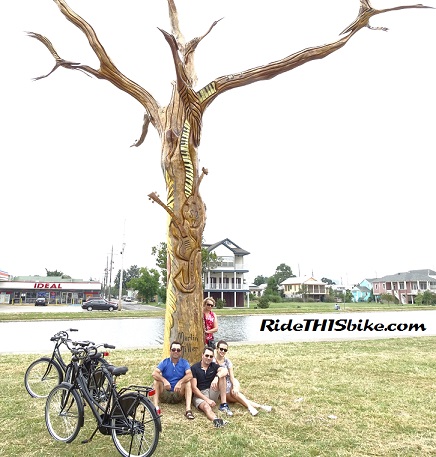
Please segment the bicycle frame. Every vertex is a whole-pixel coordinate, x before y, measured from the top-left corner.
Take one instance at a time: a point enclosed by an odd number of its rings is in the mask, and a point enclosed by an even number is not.
[[[64,345],[71,351],[70,347],[68,346],[68,342],[72,342],[68,337],[67,331],[62,331],[51,337],[51,341],[55,341],[55,346],[52,353],[49,364],[48,363],[47,368],[42,378],[43,380],[47,377],[51,370],[53,365],[57,365],[61,370],[63,374],[64,379],[68,365],[64,361],[62,355],[60,351],[60,346]],[[69,329],[69,331],[77,331],[77,329]]]
[[[110,434],[112,429],[122,432],[126,431],[122,425],[113,427],[110,420],[114,418],[119,419],[121,424],[128,422],[127,413],[120,402],[125,394],[132,393],[133,405],[137,404],[141,398],[147,398],[154,394],[154,389],[146,386],[141,386],[133,385],[123,388],[119,391],[117,390],[116,381],[117,376],[124,374],[128,370],[119,370],[115,366],[112,374],[107,368],[101,368],[110,380],[110,392],[107,403],[104,408],[94,399],[90,392],[87,383],[87,379],[83,376],[82,368],[77,359],[73,361],[74,370],[73,375],[73,383],[69,383],[69,390],[78,390],[82,397],[89,406],[93,415],[97,422],[97,427],[89,439],[81,441],[84,443],[90,442],[98,430],[105,435]],[[157,421],[159,431],[161,431],[160,417],[153,407],[154,415],[152,420]],[[84,413],[80,420],[81,427],[84,421]],[[116,418],[113,414],[115,410],[117,413]]]

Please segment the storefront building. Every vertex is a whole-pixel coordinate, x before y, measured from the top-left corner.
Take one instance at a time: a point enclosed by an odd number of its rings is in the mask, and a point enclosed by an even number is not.
[[[80,279],[76,279],[57,277],[28,276],[30,277],[16,277],[12,280],[0,282],[0,304],[33,304],[37,298],[45,298],[48,304],[79,304],[91,297],[97,297],[101,296],[102,290],[102,283],[95,281],[84,281]]]

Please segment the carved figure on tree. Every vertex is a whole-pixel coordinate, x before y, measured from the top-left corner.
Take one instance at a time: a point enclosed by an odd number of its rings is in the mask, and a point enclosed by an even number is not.
[[[216,98],[226,91],[271,78],[293,69],[310,61],[323,58],[340,49],[363,27],[379,30],[388,30],[382,27],[372,28],[368,21],[375,15],[395,10],[414,8],[431,8],[421,4],[401,6],[379,10],[373,8],[368,0],[360,0],[360,9],[356,20],[345,29],[338,40],[319,46],[307,48],[274,62],[237,73],[219,77],[199,90],[195,89],[197,79],[194,63],[194,56],[197,47],[220,21],[215,21],[203,35],[186,42],[179,25],[177,9],[174,0],[167,0],[172,33],[159,29],[170,48],[176,72],[176,80],[173,84],[171,100],[167,106],[161,106],[147,90],[123,74],[112,61],[89,23],[70,8],[65,0],[53,0],[65,17],[84,33],[100,64],[98,69],[80,63],[68,61],[60,57],[49,39],[37,33],[29,32],[30,36],[43,43],[55,59],[55,65],[49,73],[34,79],[45,78],[59,68],[81,71],[88,75],[108,81],[137,100],[145,109],[142,134],[133,146],[138,147],[145,141],[150,123],[157,131],[161,140],[161,164],[166,186],[166,202],[162,201],[156,193],[150,193],[149,198],[160,205],[168,214],[167,237],[168,265],[168,279],[163,356],[169,356],[169,345],[171,340],[181,341],[184,349],[184,356],[192,363],[200,358],[203,346],[201,245],[206,219],[206,209],[199,190],[202,179],[207,173],[206,169],[199,170],[198,149],[201,139],[202,119],[205,111]]]

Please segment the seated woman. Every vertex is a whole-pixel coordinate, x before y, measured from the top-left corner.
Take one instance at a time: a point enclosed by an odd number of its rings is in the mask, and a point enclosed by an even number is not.
[[[227,384],[226,393],[227,402],[239,403],[247,408],[250,413],[254,416],[258,414],[258,408],[268,412],[272,411],[272,407],[267,405],[262,405],[251,400],[248,400],[246,396],[240,391],[240,385],[238,380],[234,377],[233,364],[226,356],[228,350],[228,346],[227,342],[221,340],[217,343],[215,357],[216,363],[223,367],[227,368],[228,374],[226,377]]]

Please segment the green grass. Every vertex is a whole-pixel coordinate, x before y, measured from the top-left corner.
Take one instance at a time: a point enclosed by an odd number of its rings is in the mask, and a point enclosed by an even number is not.
[[[139,318],[148,317],[164,317],[165,310],[163,305],[162,309],[154,310],[135,311],[127,310],[109,312],[105,311],[79,312],[44,312],[41,308],[40,312],[0,313],[0,321],[56,320],[99,319]],[[232,308],[214,309],[218,315],[245,315],[268,314],[289,314],[318,313],[329,313],[334,312],[334,303],[297,303],[293,302],[271,303],[269,308],[265,309],[260,309],[256,308],[258,302],[252,302],[249,308]],[[435,306],[428,306],[369,303],[348,303],[340,304],[341,311],[354,312],[389,311],[422,310],[436,310]]]
[[[241,406],[233,406],[234,415],[225,429],[214,429],[202,414],[195,410],[196,420],[188,421],[183,417],[183,406],[162,404],[163,415],[162,420],[163,430],[155,457],[217,455],[221,457],[312,457],[352,457],[375,456],[398,457],[428,457],[436,455],[436,337],[423,337],[385,340],[230,346],[229,355],[235,365],[235,372],[248,398],[274,406],[272,413],[261,412],[254,418]],[[93,421],[88,410],[84,427],[75,441],[68,445],[56,442],[48,435],[43,418],[44,400],[30,398],[23,386],[24,371],[36,355],[1,355],[0,402],[1,413],[0,456],[82,457],[93,456],[118,456],[110,437],[97,434],[91,443],[84,445],[79,443],[93,432]],[[134,351],[114,351],[109,358],[113,363],[129,365],[129,372],[119,384],[136,383],[151,384],[151,372],[162,356],[160,348]]]

